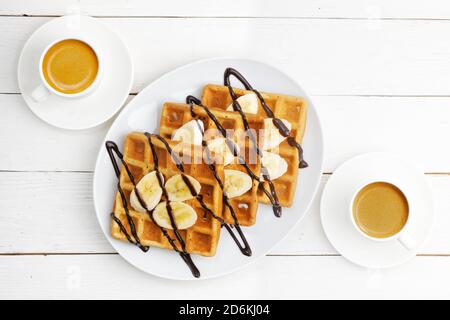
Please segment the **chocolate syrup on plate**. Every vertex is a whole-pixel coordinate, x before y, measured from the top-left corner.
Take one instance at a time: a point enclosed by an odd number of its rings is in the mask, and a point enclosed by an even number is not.
[[[116,176],[119,180],[117,185],[130,229],[131,235],[112,211],[111,217],[117,224],[129,242],[139,247],[142,251],[147,252],[149,247],[143,245],[137,234],[135,225],[129,211],[126,196],[120,184],[120,170],[114,154],[119,158],[128,176],[134,187],[134,191],[140,204],[146,211],[153,223],[158,226],[174,250],[178,253],[188,266],[195,277],[200,277],[200,272],[192,260],[191,256],[186,250],[186,243],[179,232],[173,212],[158,164],[158,159],[152,139],[153,136],[161,141],[179,169],[183,180],[193,196],[207,213],[220,222],[222,227],[225,227],[241,251],[244,255],[251,256],[252,251],[241,229],[237,217],[226,193],[223,184],[212,162],[211,155],[206,141],[201,141],[206,153],[208,165],[223,192],[223,203],[229,210],[234,220],[234,225],[229,225],[205,205],[202,195],[197,193],[189,178],[185,175],[183,165],[173,152],[167,141],[159,135],[144,133],[151,148],[154,162],[154,167],[157,174],[158,182],[166,199],[166,207],[174,233],[181,247],[181,252],[177,246],[175,240],[171,238],[167,231],[156,223],[153,217],[153,210],[149,211],[136,186],[135,179],[116,143],[108,140],[105,145],[113,166]],[[290,134],[289,130],[280,119],[276,118],[265,102],[261,94],[253,88],[243,76],[235,69],[227,68],[224,75],[224,83],[228,88],[233,101],[233,109],[239,113],[243,121],[244,127],[256,150],[258,156],[262,158],[262,153],[250,128],[245,114],[237,101],[237,97],[230,83],[230,77],[235,76],[244,86],[248,90],[252,91],[257,95],[267,116],[271,118],[281,135],[286,137],[289,145],[298,149],[299,159],[299,168],[304,168],[308,166],[303,157],[303,149]],[[254,174],[238,151],[234,142],[228,138],[226,131],[206,106],[202,105],[200,100],[192,96],[186,97],[186,103],[190,104],[192,117],[196,117],[193,107],[194,104],[202,107],[226,140],[227,146],[253,180],[258,182],[259,188],[264,192],[271,202],[276,216],[281,216],[281,207],[273,184],[269,176],[267,169],[261,166],[263,178],[267,181],[270,187],[270,192],[266,190],[260,178]],[[237,231],[243,245],[233,231],[233,226]],[[199,128],[203,133],[203,130],[197,122]]]
[[[238,98],[231,84],[230,78],[233,76],[237,79],[244,85],[245,89],[254,92],[257,96],[267,116],[272,119],[274,125],[279,131],[282,136],[287,138],[288,144],[293,147],[297,148],[298,152],[299,160],[298,168],[304,168],[308,166],[303,157],[303,150],[300,144],[296,141],[294,137],[290,135],[290,131],[280,119],[275,117],[274,113],[272,111],[267,105],[264,99],[260,93],[250,85],[250,83],[236,70],[232,68],[226,68],[224,75],[224,84],[228,89],[233,102],[233,109],[241,115],[246,130],[248,130],[248,122],[244,113],[237,100]],[[273,206],[274,212],[277,217],[281,217],[281,207],[279,204],[276,191],[267,169],[262,166],[261,168],[264,179],[269,183],[271,198],[269,198]],[[249,138],[253,143],[257,151],[257,155],[261,158],[263,153],[259,152],[259,147],[250,131]],[[268,194],[264,189],[264,193]]]
[[[303,149],[300,144],[296,141],[294,137],[290,136],[290,130],[286,126],[280,119],[275,117],[274,113],[272,111],[267,105],[264,99],[260,93],[252,87],[248,81],[237,70],[233,68],[226,68],[224,75],[224,85],[228,87],[231,96],[233,100],[233,108],[240,113],[244,121],[245,117],[237,101],[237,96],[231,86],[230,79],[232,75],[237,79],[244,85],[245,89],[249,91],[253,91],[257,96],[261,103],[263,109],[268,117],[272,119],[274,125],[279,131],[282,136],[286,137],[288,142],[290,146],[297,148],[299,157],[299,168],[306,168],[308,165],[304,158],[303,153]]]
[[[200,273],[198,269],[195,265],[189,253],[186,252],[185,243],[178,231],[171,207],[169,201],[167,201],[167,209],[171,222],[172,227],[181,247],[182,251],[179,250],[175,242],[164,228],[160,227],[154,220],[153,215],[154,210],[148,210],[148,209],[139,192],[136,186],[135,179],[123,157],[123,155],[119,150],[118,146],[112,141],[106,141],[106,147],[114,168],[117,178],[120,179],[120,170],[113,153],[115,153],[122,163],[132,184],[133,184],[135,193],[138,200],[141,205],[146,211],[153,223],[158,226],[172,247],[181,257],[189,267],[194,277],[200,277]],[[136,232],[134,223],[129,213],[127,201],[119,180],[118,185],[118,189],[122,199],[123,204],[131,230],[132,237],[127,231],[119,219],[114,214],[114,212],[111,213],[112,218],[118,225],[121,230],[125,235],[128,241],[135,244],[145,252],[150,248],[147,246],[142,246]],[[158,169],[158,159],[153,146],[152,151],[159,184],[162,188],[165,195],[167,198],[167,192],[162,183],[162,176]],[[150,137],[149,140],[151,142]]]
[[[281,217],[281,206],[279,205],[278,198],[276,194],[275,189],[267,171],[264,167],[261,167],[262,173],[265,180],[269,182],[270,190],[269,192],[264,186],[263,181],[261,181],[260,177],[256,176],[245,161],[244,157],[239,153],[236,147],[234,142],[228,137],[226,131],[215,116],[209,109],[207,106],[203,105],[199,99],[193,96],[188,96],[186,99],[186,103],[190,105],[191,113],[192,117],[196,117],[195,113],[193,109],[194,104],[200,107],[205,111],[208,116],[214,123],[216,127],[225,139],[227,146],[232,153],[234,157],[238,158],[238,163],[244,167],[248,174],[253,180],[258,182],[258,188],[262,190],[266,195],[270,201],[271,201],[274,213],[277,217]],[[244,113],[240,113],[245,117],[244,126],[246,130],[251,136],[250,138],[254,146],[259,157],[263,156],[260,152],[255,139],[250,129]]]
[[[151,146],[152,145],[150,136],[153,136],[160,140],[164,144],[167,151],[171,156],[177,167],[181,172],[182,179],[189,189],[192,196],[195,197],[204,210],[221,223],[221,226],[226,228],[242,253],[247,256],[251,256],[252,252],[250,247],[241,229],[236,216],[228,200],[224,201],[225,205],[229,206],[230,210],[235,221],[234,225],[242,242],[242,245],[241,243],[228,224],[226,224],[224,220],[213,212],[204,202],[202,195],[198,194],[188,177],[184,173],[185,171],[181,161],[171,148],[164,138],[156,134],[150,135],[149,133],[145,133]],[[205,142],[203,141],[202,143],[209,157],[208,165],[220,187],[223,191],[224,187],[210,158],[210,154]],[[152,149],[153,155],[157,153],[153,151],[154,146]]]
[[[134,244],[140,248],[143,252],[147,252],[150,248],[147,246],[143,246],[137,234],[134,222],[129,212],[126,198],[123,190],[120,184],[119,180],[117,186],[121,196],[122,204],[126,214],[127,220],[129,224],[131,232],[131,235],[127,232],[124,226],[119,219],[115,215],[112,211],[111,216],[117,224],[126,237],[129,242]],[[113,154],[115,153],[122,163],[129,177],[134,186],[135,184],[134,178],[128,166],[124,160],[123,155],[115,143],[111,141],[106,141],[106,148],[113,165],[117,178],[120,179],[120,170],[116,159]]]

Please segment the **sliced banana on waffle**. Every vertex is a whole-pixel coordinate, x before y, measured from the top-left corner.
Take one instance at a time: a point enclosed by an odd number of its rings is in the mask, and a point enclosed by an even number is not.
[[[254,93],[250,93],[242,96],[237,99],[237,101],[239,104],[241,108],[244,113],[257,114],[258,108],[258,98],[256,94]],[[229,111],[234,111],[233,104],[230,104],[227,108],[226,110]]]
[[[223,164],[224,166],[228,165],[233,161],[234,157],[233,153],[228,146],[225,138],[216,138],[207,142],[207,145],[209,150],[211,154],[211,156],[215,163],[219,164]],[[238,145],[234,144],[235,148],[239,149]]]
[[[272,118],[266,118],[265,120],[264,118],[264,123],[263,150],[268,150],[273,148],[277,146],[287,138],[280,134],[279,129],[274,125],[273,120]],[[285,120],[286,119],[281,119],[281,120],[287,128],[290,131],[292,127],[289,121]]]
[[[197,219],[197,214],[193,208],[187,204],[182,202],[175,201],[173,202],[169,202],[172,214],[177,228],[181,230],[186,229],[194,225]],[[173,229],[167,206],[167,202],[164,201],[157,205],[153,213],[153,217],[156,223],[160,226],[167,229]]]
[[[194,119],[186,123],[178,129],[172,134],[172,140],[190,144],[198,145],[202,144],[203,135],[204,131],[204,125],[202,121]]]
[[[194,198],[197,193],[198,195],[201,189],[201,184],[194,178],[188,175],[184,175],[188,180],[193,188],[193,190],[190,189],[188,185],[184,180],[182,174],[177,174],[168,179],[165,185],[165,189],[167,190],[169,201],[185,201]]]
[[[130,195],[130,204],[135,210],[139,212],[144,213],[148,210],[152,210],[160,202],[162,195],[162,189],[159,183],[156,170],[144,176],[141,180],[137,183],[136,188],[138,192],[146,207],[145,209],[141,204],[134,189]],[[161,175],[162,182],[164,182],[164,179]]]
[[[225,178],[224,185],[224,190],[229,198],[237,197],[242,195],[252,188],[252,180],[250,176],[242,171],[224,169]]]
[[[286,160],[277,154],[269,152],[263,151],[261,161],[262,166],[266,169],[267,169],[269,176],[270,180],[274,180],[280,177],[285,174],[288,168],[288,164],[287,164]],[[262,172],[261,174],[261,178],[264,179]]]

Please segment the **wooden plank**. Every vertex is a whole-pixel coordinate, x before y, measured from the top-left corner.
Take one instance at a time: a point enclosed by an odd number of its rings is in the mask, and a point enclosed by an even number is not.
[[[204,16],[237,17],[299,17],[338,18],[415,18],[444,19],[450,17],[450,8],[447,0],[435,0],[426,3],[418,0],[405,0],[391,1],[387,0],[373,1],[348,0],[344,1],[322,0],[307,0],[301,1],[285,0],[275,1],[248,0],[238,2],[221,0],[217,0],[213,2],[205,0],[192,0],[188,2],[181,0],[173,0],[169,2],[161,2],[155,3],[142,0],[80,0],[76,1],[70,0],[61,0],[57,1],[47,0],[34,1],[24,0],[14,0],[2,5],[0,9],[0,14],[7,15],[62,15],[71,11],[75,3],[82,12],[97,16],[188,16],[206,17]]]
[[[399,152],[415,161],[424,172],[450,172],[450,148],[445,148],[450,132],[450,98],[338,97],[312,97],[321,115],[326,147],[325,172],[331,172],[345,160],[355,155],[370,151],[383,150]],[[0,151],[0,170],[23,170],[32,171],[37,170],[60,171],[93,171],[99,147],[110,123],[91,130],[75,132],[56,129],[44,123],[33,115],[19,95],[0,95]]]
[[[0,144],[1,148],[0,170],[46,170],[57,171],[72,170],[79,171],[92,170],[101,143],[112,121],[93,129],[80,131],[62,130],[48,125],[35,116],[27,106],[20,95],[0,95],[0,108],[2,115],[0,119]]]
[[[0,252],[4,253],[87,252],[114,252],[107,242],[97,222],[93,206],[92,193],[92,173],[53,173],[39,172],[35,173],[27,172],[18,173],[14,172],[2,172],[0,176],[0,206],[3,213],[0,217],[1,234],[0,239]]]
[[[402,154],[425,172],[449,172],[447,164],[450,165],[450,149],[444,147],[448,142],[450,135],[450,117],[449,98],[393,97],[388,98],[380,97],[314,97],[313,99],[320,113],[324,135],[326,155],[325,170],[331,172],[348,159],[359,154],[372,151],[388,151]]]
[[[48,172],[0,172],[0,211],[4,213],[0,217],[0,253],[103,253],[114,252],[104,237],[97,222],[94,210],[91,188],[92,182],[92,174],[88,173]],[[320,190],[306,218],[290,233],[288,237],[273,250],[270,254],[295,255],[310,255],[337,254],[327,240],[322,229],[319,216],[319,199],[323,188],[329,176],[325,175],[322,180]],[[425,254],[450,254],[450,215],[450,202],[448,196],[450,192],[450,175],[429,176],[436,200],[436,206],[437,218],[434,231],[431,238],[421,252]]]
[[[96,128],[84,131],[74,131],[60,130],[45,123],[36,117],[26,105],[21,96],[17,95],[0,95],[0,109],[2,113],[0,120],[0,142],[1,150],[0,170],[50,170],[54,171],[71,170],[89,170],[93,168],[95,159],[109,123]]]
[[[450,24],[443,21],[402,20],[382,20],[375,24],[371,21],[342,19],[280,19],[210,18],[201,19],[183,18],[103,18],[105,22],[122,35],[131,50],[136,69],[134,92],[140,91],[146,85],[173,68],[201,59],[219,56],[231,56],[251,58],[267,62],[284,70],[300,83],[312,95],[448,95],[450,91],[450,65],[446,62],[450,53],[450,45],[445,41],[436,41],[436,34],[450,33]],[[0,92],[18,92],[16,80],[16,69],[18,56],[25,41],[35,29],[50,18],[0,17],[0,37],[2,41],[0,53]]]
[[[420,299],[450,299],[449,257],[418,257],[406,264],[396,268],[380,271],[364,269],[351,264],[341,257],[266,257],[240,271],[221,278],[204,281],[168,281],[153,277],[136,270],[117,255],[84,255],[80,256],[20,256],[0,257],[0,298],[5,299],[43,298],[58,299],[187,299],[266,299]]]

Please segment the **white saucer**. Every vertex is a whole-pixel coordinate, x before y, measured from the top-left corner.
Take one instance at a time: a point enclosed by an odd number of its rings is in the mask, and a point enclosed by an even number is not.
[[[417,252],[426,240],[431,230],[434,216],[432,194],[425,176],[406,161],[399,157],[389,153],[378,152],[360,155],[347,161],[333,173],[324,190],[321,201],[321,219],[324,230],[329,240],[336,250],[347,259],[354,263],[364,267],[375,268],[385,268],[395,266],[405,262],[415,256]],[[375,242],[361,236],[355,229],[349,217],[349,202],[352,195],[352,190],[361,180],[372,176],[387,176],[408,186],[410,193],[414,199],[415,219],[411,221],[409,234],[416,240],[418,247],[414,250],[407,250],[396,240],[385,242]]]
[[[24,99],[32,111],[45,122],[57,127],[67,129],[85,129],[97,126],[112,117],[122,106],[129,94],[133,80],[133,64],[127,48],[119,36],[108,27],[98,20],[87,16],[71,15],[52,20],[42,26],[34,32],[25,45],[21,54],[18,67],[18,81],[20,90]],[[42,52],[49,43],[61,37],[79,36],[94,43],[105,53],[102,58],[104,67],[102,80],[98,88],[90,95],[76,100],[66,99],[52,95],[45,101],[38,103],[31,98],[31,93],[39,84],[39,59]]]

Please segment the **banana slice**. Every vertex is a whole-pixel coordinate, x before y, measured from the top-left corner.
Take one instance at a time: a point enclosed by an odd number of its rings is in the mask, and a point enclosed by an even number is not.
[[[286,160],[277,154],[269,152],[263,151],[261,161],[263,167],[266,168],[269,174],[270,180],[274,180],[280,177],[285,174],[288,168],[288,164],[287,164]],[[261,175],[262,180],[264,178],[262,174]]]
[[[147,209],[151,210],[158,204],[161,199],[162,195],[162,188],[160,187],[156,171],[153,171],[144,176],[138,183],[136,186],[140,196],[145,204]],[[142,207],[136,194],[135,190],[133,190],[130,195],[130,203],[133,208],[138,212],[145,213],[146,209]],[[161,177],[163,182],[165,178]]]
[[[241,107],[244,113],[257,114],[258,108],[258,98],[256,94],[254,93],[250,93],[242,96],[237,99],[237,101]],[[229,111],[234,111],[233,104],[230,104],[227,108],[226,110]]]
[[[224,166],[228,165],[233,162],[234,156],[232,152],[228,146],[225,138],[216,138],[207,142],[207,145],[211,153],[212,158],[216,161],[214,162],[218,164],[223,164]],[[234,145],[239,152],[239,148],[237,144]]]
[[[174,202],[170,202],[170,206],[172,210],[172,214],[174,218],[177,228],[181,230],[186,229],[194,225],[197,219],[197,214],[193,208],[187,204],[180,202],[176,201]],[[153,217],[156,223],[160,226],[167,229],[173,229],[167,208],[167,202],[163,201],[156,208],[153,213]]]
[[[282,136],[279,131],[277,127],[273,124],[273,122],[272,118],[266,118],[264,121],[264,131],[263,150],[268,150],[277,146],[287,138],[283,136]],[[290,123],[290,122],[284,119],[280,119],[290,131],[292,127]]]
[[[228,194],[228,198],[232,198],[237,197],[242,195],[252,188],[252,180],[250,176],[245,173],[241,171],[235,170],[227,170],[227,169],[223,171],[225,175],[224,190]]]
[[[185,143],[197,145],[201,145],[202,143],[204,129],[204,125],[202,121],[194,119],[186,123],[172,134],[172,140],[176,141],[180,141]]]
[[[185,201],[191,199],[195,197],[184,180],[181,174],[173,176],[166,181],[165,187],[167,191],[169,200],[172,201]],[[199,194],[201,187],[200,183],[194,178],[188,175],[185,175],[189,180],[194,188],[196,194]]]

